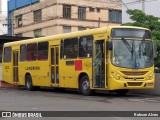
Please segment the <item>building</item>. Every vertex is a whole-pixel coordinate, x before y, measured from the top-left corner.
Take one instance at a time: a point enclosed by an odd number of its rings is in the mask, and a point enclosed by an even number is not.
[[[2,0],[0,0],[0,35],[8,34],[7,33],[7,15],[3,14],[2,7]]]
[[[8,34],[9,36],[13,35],[14,32],[11,32],[15,30],[13,29],[15,25],[14,24],[14,17],[13,12],[18,9],[28,6],[33,5],[31,4],[35,4],[41,1],[39,0],[8,0],[7,6],[8,10]]]
[[[14,34],[12,35],[27,37],[32,37],[38,35],[46,36],[51,35],[59,34],[63,33],[72,32],[80,30],[91,29],[99,27],[102,27],[110,25],[120,25],[122,21],[122,11],[121,2],[118,1],[120,0],[42,0],[38,1],[34,0],[35,2],[33,3],[32,4],[33,0],[27,5],[19,8],[13,9],[10,13],[12,17],[11,22],[10,32],[8,32]],[[14,0],[10,0],[10,2],[12,1]],[[28,1],[30,0],[25,0]]]

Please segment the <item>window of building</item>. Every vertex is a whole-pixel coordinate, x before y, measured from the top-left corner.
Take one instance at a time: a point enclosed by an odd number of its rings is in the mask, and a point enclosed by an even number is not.
[[[17,27],[21,27],[22,25],[22,15],[18,16],[16,18],[16,23]]]
[[[89,7],[89,11],[91,12],[95,12],[95,9],[91,7]]]
[[[27,53],[26,58],[29,62],[30,61],[36,60],[37,56],[37,43],[31,43],[33,44],[28,44],[27,47]]]
[[[120,22],[121,24],[122,20],[122,11],[114,10],[109,10],[109,21],[112,22]]]
[[[86,30],[86,27],[78,27],[78,31]]]
[[[48,42],[40,42],[42,43],[38,43],[38,52],[37,59],[40,60],[47,60],[48,58]]]
[[[26,59],[27,46],[25,45],[21,45],[20,48],[20,61],[25,61]]]
[[[86,8],[84,7],[79,7],[78,10],[78,19],[86,19]]]
[[[100,12],[100,8],[97,8],[97,12]]]
[[[78,38],[71,38],[73,39],[68,39],[64,40],[64,59],[69,58],[77,58],[78,54]]]
[[[4,49],[4,62],[11,62],[11,47],[7,47],[5,48]]]
[[[64,5],[63,8],[63,17],[66,18],[71,18],[71,6],[67,5]]]
[[[22,33],[18,33],[20,34],[15,34],[15,36],[20,37],[24,36],[23,35]]]
[[[93,42],[93,36],[86,36],[84,37],[80,37],[79,42],[79,57],[92,57]]]
[[[71,26],[63,26],[63,33],[67,33],[71,32]]]
[[[38,10],[34,11],[34,22],[40,22],[42,19],[42,10]]]
[[[39,37],[42,36],[42,29],[37,29],[35,30],[34,31],[34,35],[35,37]]]

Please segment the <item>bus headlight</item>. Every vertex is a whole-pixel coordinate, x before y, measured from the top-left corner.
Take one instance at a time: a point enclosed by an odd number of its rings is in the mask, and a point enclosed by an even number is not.
[[[117,80],[121,80],[121,76],[115,71],[112,71],[111,73],[113,77],[117,79]]]
[[[154,75],[154,73],[150,74],[147,78],[147,80],[149,80],[153,79]]]

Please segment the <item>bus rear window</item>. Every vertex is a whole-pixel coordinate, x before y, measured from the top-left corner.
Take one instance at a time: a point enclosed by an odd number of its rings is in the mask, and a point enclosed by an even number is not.
[[[7,47],[5,48],[4,49],[4,62],[11,62],[11,47]]]

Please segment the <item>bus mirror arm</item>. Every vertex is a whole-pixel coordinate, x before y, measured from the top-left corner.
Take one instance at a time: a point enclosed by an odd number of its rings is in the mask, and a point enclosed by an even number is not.
[[[156,44],[153,44],[153,50],[154,58],[158,57],[157,56],[157,52],[158,54],[157,49],[157,48]]]
[[[107,41],[107,44],[106,42],[107,45],[106,44],[107,49],[108,50],[112,50],[113,49],[113,45],[111,41]]]

